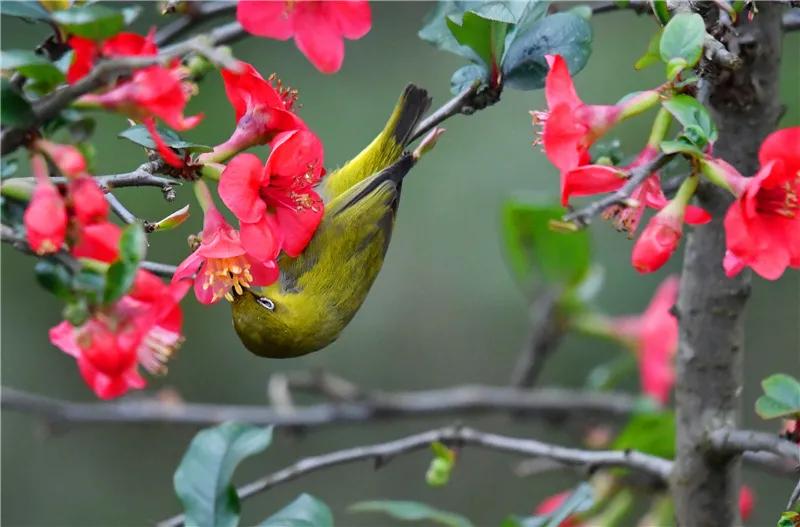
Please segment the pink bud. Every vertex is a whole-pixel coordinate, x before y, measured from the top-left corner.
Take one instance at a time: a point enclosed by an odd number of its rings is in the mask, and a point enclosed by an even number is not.
[[[651,219],[636,242],[632,252],[632,266],[641,273],[648,273],[656,271],[663,266],[678,247],[682,233],[682,218],[675,216],[669,208],[665,208]]]

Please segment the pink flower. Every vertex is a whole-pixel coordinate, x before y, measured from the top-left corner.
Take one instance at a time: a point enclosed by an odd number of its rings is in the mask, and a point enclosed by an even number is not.
[[[34,144],[35,149],[45,154],[53,163],[63,175],[69,178],[73,178],[85,173],[87,169],[87,165],[83,156],[78,149],[73,146],[60,144],[42,139],[37,139]]]
[[[615,191],[624,185],[631,171],[650,162],[657,157],[658,151],[655,147],[647,145],[632,163],[622,168],[604,165],[584,165],[562,174],[562,204],[566,206],[571,196],[586,196]],[[646,207],[659,210],[667,205],[668,201],[661,188],[659,173],[654,172],[630,194],[630,198],[637,204],[632,206],[610,206],[604,213],[604,217],[612,220],[618,230],[627,232],[631,237],[636,231]],[[685,211],[685,222],[693,225],[708,223],[712,217],[703,209],[689,204]]]
[[[746,485],[742,485],[740,489],[739,498],[739,510],[740,516],[743,521],[747,521],[752,514],[755,502],[755,497],[751,488]]]
[[[200,161],[225,161],[237,153],[252,146],[266,144],[272,141],[277,134],[282,132],[306,128],[305,123],[292,112],[297,92],[282,87],[279,80],[274,81],[278,87],[263,78],[253,66],[244,62],[239,62],[239,72],[223,69],[222,73],[226,94],[235,112],[236,128],[228,140],[214,148],[214,151],[200,157]]]
[[[107,221],[97,223],[84,226],[80,229],[77,243],[72,249],[71,254],[77,258],[86,258],[108,263],[115,261],[119,255],[119,242],[122,230],[116,225]]]
[[[550,69],[545,81],[545,94],[548,106],[548,112],[532,112],[534,126],[541,124],[543,128],[540,141],[543,145],[545,153],[550,162],[563,173],[589,162],[589,149],[596,139],[602,136],[621,119],[644,110],[657,102],[658,96],[656,91],[643,92],[630,98],[622,104],[612,105],[587,105],[578,97],[566,63],[560,55],[547,55],[547,59]]]
[[[79,223],[85,225],[103,222],[107,219],[108,213],[108,204],[102,191],[95,180],[89,176],[84,174],[70,181],[68,188],[72,210]]]
[[[259,259],[248,253],[243,246],[239,233],[228,224],[218,210],[211,206],[205,213],[202,244],[179,265],[173,277],[173,283],[194,276],[194,288],[197,299],[204,304],[210,304],[224,297],[232,301],[231,289],[242,295],[244,287],[269,285],[278,279],[279,271],[274,259]]]
[[[57,252],[65,242],[68,218],[66,207],[63,198],[56,187],[49,179],[45,160],[40,155],[36,155],[31,158],[31,167],[36,179],[36,185],[31,199],[24,213],[23,220],[26,230],[26,237],[31,250],[40,255]]]
[[[772,280],[779,278],[787,267],[800,268],[800,127],[781,129],[768,136],[761,146],[759,157],[761,168],[754,177],[739,180],[739,184],[730,185],[740,196],[729,208],[724,221],[726,236],[727,252],[723,263],[728,276],[734,276],[747,265],[764,278]]]
[[[639,363],[641,385],[644,392],[663,403],[667,402],[675,380],[675,375],[673,363],[678,343],[678,322],[670,312],[677,299],[679,280],[674,276],[668,278],[660,285],[643,315],[614,318],[612,322],[613,331],[617,336],[626,340],[636,353]]]
[[[220,178],[219,193],[223,201],[240,221],[242,243],[249,253],[262,260],[275,259],[282,248],[289,256],[297,257],[310,241],[324,214],[323,202],[312,187],[318,183],[324,173],[323,162],[323,146],[317,137],[307,129],[283,133],[277,137],[272,151],[265,165],[253,154],[240,154],[230,161]]]
[[[171,357],[182,341],[181,333],[182,317],[178,303],[190,286],[187,282],[181,282],[168,286],[146,271],[139,269],[131,291],[110,308],[94,314],[85,324],[77,328],[65,321],[52,328],[49,333],[51,343],[76,359],[82,376],[98,397],[105,399],[117,397],[132,389],[142,389],[146,383],[138,371],[139,363],[152,373],[163,374],[166,370],[165,362]]]
[[[363,37],[371,28],[371,12],[368,2],[364,0],[334,1],[301,1],[269,2],[254,0],[241,0],[237,6],[237,19],[246,31],[257,36],[281,40],[286,40],[293,36],[298,49],[323,73],[333,73],[339,70],[344,58],[344,45],[343,38],[354,40]]]

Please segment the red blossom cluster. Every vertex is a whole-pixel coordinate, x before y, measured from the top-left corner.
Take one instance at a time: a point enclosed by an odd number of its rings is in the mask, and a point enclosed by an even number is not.
[[[89,319],[77,326],[65,320],[50,330],[50,339],[53,344],[76,359],[81,375],[98,397],[109,398],[122,395],[132,388],[142,388],[146,383],[137,370],[139,364],[152,373],[163,373],[166,369],[165,363],[181,343],[181,313],[178,303],[189,287],[185,281],[168,286],[150,272],[139,269],[131,291],[110,305],[93,306]],[[24,216],[28,242],[32,250],[41,255],[63,251],[65,245],[73,257],[111,265],[119,258],[121,229],[108,220],[108,206],[102,190],[87,172],[84,158],[75,147],[38,139],[32,145],[31,167],[36,179],[36,186]],[[49,178],[46,157],[68,180],[64,195]]]
[[[270,285],[279,277],[276,259],[282,251],[295,258],[306,247],[322,219],[324,211],[322,200],[313,188],[325,174],[322,143],[291,110],[297,94],[263,78],[251,64],[240,63],[239,71],[222,70],[226,93],[236,115],[236,127],[230,138],[199,158],[204,163],[214,163],[226,160],[235,155],[221,172],[218,191],[222,200],[240,222],[239,232],[228,224],[213,204],[213,199],[205,190],[201,191],[206,212],[201,245],[180,266],[173,280],[180,280],[195,274],[195,293],[200,303],[209,304],[224,298],[232,299],[231,288],[239,295],[245,287]],[[252,153],[238,153],[247,148],[268,143],[272,150],[265,164]]]
[[[156,129],[155,118],[159,119],[176,130],[184,130],[197,126],[203,115],[185,117],[184,110],[190,96],[194,90],[193,84],[186,79],[186,72],[177,58],[169,66],[154,65],[138,69],[129,77],[122,79],[103,92],[87,94],[78,101],[81,106],[97,106],[126,115],[130,118],[142,122],[147,128],[164,160],[174,167],[182,167],[183,163],[165,143]],[[76,83],[89,73],[99,60],[123,57],[138,57],[155,56],[159,51],[153,40],[155,32],[151,31],[146,37],[132,33],[120,33],[101,42],[74,36],[68,41],[74,52],[73,60],[67,73],[68,83]]]
[[[724,218],[728,248],[723,264],[727,274],[732,277],[747,265],[764,278],[778,279],[787,267],[800,268],[800,127],[776,131],[764,141],[759,156],[762,167],[753,178],[744,178],[730,165],[707,154],[697,164],[712,182],[722,185],[738,197]],[[565,61],[559,56],[547,56],[550,69],[546,79],[545,91],[548,112],[532,112],[534,125],[542,125],[539,139],[549,160],[561,172],[561,200],[565,206],[573,196],[588,196],[618,190],[625,184],[633,170],[650,162],[658,155],[659,145],[668,126],[654,125],[654,134],[632,163],[624,167],[590,163],[589,150],[593,143],[618,122],[653,106],[660,100],[658,90],[645,91],[626,98],[618,104],[609,106],[585,105],[577,95]],[[698,182],[698,175],[688,178],[671,201],[662,192],[659,173],[654,171],[631,194],[627,204],[610,207],[603,215],[632,237],[636,231],[646,207],[658,210],[642,231],[633,248],[631,262],[639,272],[652,272],[662,267],[678,247],[682,234],[683,224],[702,225],[712,220],[705,210],[689,204]]]

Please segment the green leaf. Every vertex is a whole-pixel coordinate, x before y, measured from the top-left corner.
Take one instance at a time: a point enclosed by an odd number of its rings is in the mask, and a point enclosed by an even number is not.
[[[77,327],[82,325],[89,319],[90,315],[88,304],[85,298],[79,297],[73,301],[66,304],[63,310],[62,314],[65,320],[66,320],[72,325]]]
[[[800,419],[800,382],[792,376],[785,374],[774,374],[763,380],[761,384],[765,394],[761,396],[757,399],[755,406],[756,413],[763,419],[771,419],[781,417],[793,416]]]
[[[74,6],[66,10],[57,11],[52,14],[52,18],[69,33],[89,39],[100,40],[113,36],[120,32],[125,26],[125,17],[122,12],[98,3]]]
[[[45,9],[36,1],[24,0],[26,1],[4,1],[0,2],[0,14],[33,20],[46,21],[51,19],[50,13]]]
[[[12,85],[6,78],[0,79],[0,98],[3,102],[0,106],[0,120],[4,126],[10,126],[22,128],[26,128],[33,124],[35,118],[30,104]]]
[[[183,505],[187,524],[193,526],[234,527],[239,523],[240,504],[235,488],[231,483],[233,473],[238,464],[247,457],[264,451],[271,443],[272,427],[259,428],[248,425],[228,422],[213,428],[203,430],[195,436],[174,475],[174,484],[176,492]]]
[[[42,91],[47,91],[65,80],[64,74],[51,62],[44,57],[31,51],[23,50],[9,50],[0,53],[0,68],[7,70],[14,70],[35,82],[42,88]]]
[[[675,140],[668,140],[660,142],[660,147],[663,152],[667,154],[678,153],[689,155],[696,158],[703,158],[704,156],[703,151],[694,144],[690,142],[685,138],[681,137]]]
[[[538,21],[546,15],[550,2],[543,0],[529,0],[525,1],[512,1],[507,3],[508,9],[513,13],[515,20],[514,25],[510,28],[506,37],[505,47],[507,51],[513,41],[516,40],[517,36],[528,31],[532,25]]]
[[[184,149],[193,152],[208,152],[212,150],[210,146],[195,143],[185,140],[172,130],[158,126],[156,128],[159,134],[167,145],[174,149]],[[155,143],[146,128],[142,125],[136,125],[118,134],[119,137],[129,140],[136,144],[152,150],[156,148]]]
[[[474,64],[469,64],[457,70],[450,79],[451,91],[454,94],[458,94],[472,86],[472,84],[478,81],[485,83],[488,81],[488,71],[482,65]]]
[[[594,504],[594,493],[591,485],[585,482],[578,485],[564,502],[554,511],[550,515],[549,520],[545,525],[548,527],[558,527],[571,515],[588,510]]]
[[[614,449],[633,449],[664,458],[672,459],[675,454],[675,434],[676,430],[675,417],[673,411],[664,411],[660,412],[643,412],[634,414],[620,433],[613,444]]]
[[[681,58],[673,58],[667,63],[665,71],[666,71],[666,76],[668,80],[673,81],[689,66],[685,59]]]
[[[669,21],[663,31],[659,46],[661,58],[666,64],[675,59],[681,59],[685,61],[687,67],[693,67],[699,62],[702,52],[704,39],[706,34],[704,20],[698,13],[678,13]]]
[[[324,503],[311,495],[303,493],[288,505],[265,520],[259,527],[333,527],[334,524],[331,509]]]
[[[557,13],[546,17],[533,24],[526,32],[517,35],[510,45],[503,59],[502,68],[506,85],[516,89],[529,90],[544,87],[544,80],[549,70],[545,57],[549,54],[560,54],[568,64],[570,72],[574,75],[584,67],[591,53],[592,31],[587,21],[580,17],[569,13]]]
[[[84,267],[79,272],[74,275],[72,282],[72,288],[76,293],[85,298],[92,305],[100,304],[103,300],[106,278],[104,274],[90,268]]]
[[[704,106],[694,98],[688,95],[676,95],[661,104],[683,125],[684,129],[692,127],[693,130],[701,132],[700,136],[696,136],[695,139],[702,139],[702,142],[692,141],[698,146],[702,148],[708,142],[712,143],[717,140],[718,134],[717,129],[708,112]]]
[[[508,27],[507,23],[486,18],[472,11],[468,11],[462,14],[460,21],[456,21],[454,16],[448,17],[446,22],[448,27],[458,43],[471,48],[487,67],[492,68],[498,65],[499,59],[503,56],[505,38]]]
[[[792,511],[786,511],[782,512],[777,524],[777,527],[797,527],[800,523],[800,513]]]
[[[648,44],[648,47],[644,55],[641,56],[636,62],[634,66],[635,70],[641,70],[661,60],[660,53],[660,42],[662,33],[662,29],[660,28],[651,38]]]
[[[0,162],[0,178],[4,179],[13,176],[17,171],[19,167],[19,161],[16,159],[9,159],[3,158]]]
[[[512,271],[523,285],[528,286],[536,277],[546,282],[571,286],[579,284],[587,275],[590,265],[590,245],[588,232],[584,231],[567,233],[555,232],[550,229],[550,220],[559,220],[565,212],[560,206],[512,199],[506,202],[503,208],[503,234],[506,252]]]
[[[446,485],[449,481],[455,462],[456,457],[454,452],[441,442],[435,442],[430,445],[434,453],[434,457],[426,473],[426,481],[428,485],[437,487]]]
[[[49,259],[41,259],[35,265],[34,270],[38,283],[45,289],[59,298],[66,301],[71,301],[74,297],[72,290],[72,274],[69,269],[53,260]]]
[[[350,506],[349,510],[353,512],[380,512],[398,520],[409,521],[428,521],[448,527],[473,527],[472,523],[466,518],[458,514],[437,509],[423,503],[411,501],[387,500],[377,500],[373,501],[363,501]]]
[[[417,33],[420,38],[438,48],[461,56],[476,62],[480,60],[473,50],[467,46],[460,45],[449,29],[447,22],[449,15],[459,16],[469,9],[479,7],[481,2],[453,1],[440,1],[426,17],[422,29]]]
[[[120,240],[120,255],[118,260],[109,266],[106,277],[106,284],[103,297],[104,304],[112,303],[127,293],[133,285],[140,261],[144,258],[147,244],[145,234],[141,224],[133,223],[124,228]]]
[[[670,20],[671,16],[667,4],[667,0],[651,0],[650,4],[653,12],[659,22],[663,26],[667,25]]]

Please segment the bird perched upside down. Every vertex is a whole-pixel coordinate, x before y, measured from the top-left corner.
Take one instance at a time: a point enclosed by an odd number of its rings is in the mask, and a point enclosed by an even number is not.
[[[381,268],[390,241],[399,200],[402,181],[419,157],[404,151],[431,101],[426,91],[410,84],[400,98],[383,131],[356,157],[324,179],[320,188],[326,200],[324,217],[308,246],[297,258],[291,258],[285,254],[279,259],[280,279],[275,284],[262,288],[245,290],[232,301],[234,327],[245,346],[256,355],[272,358],[287,358],[300,356],[320,349],[333,342],[357,312]]]

